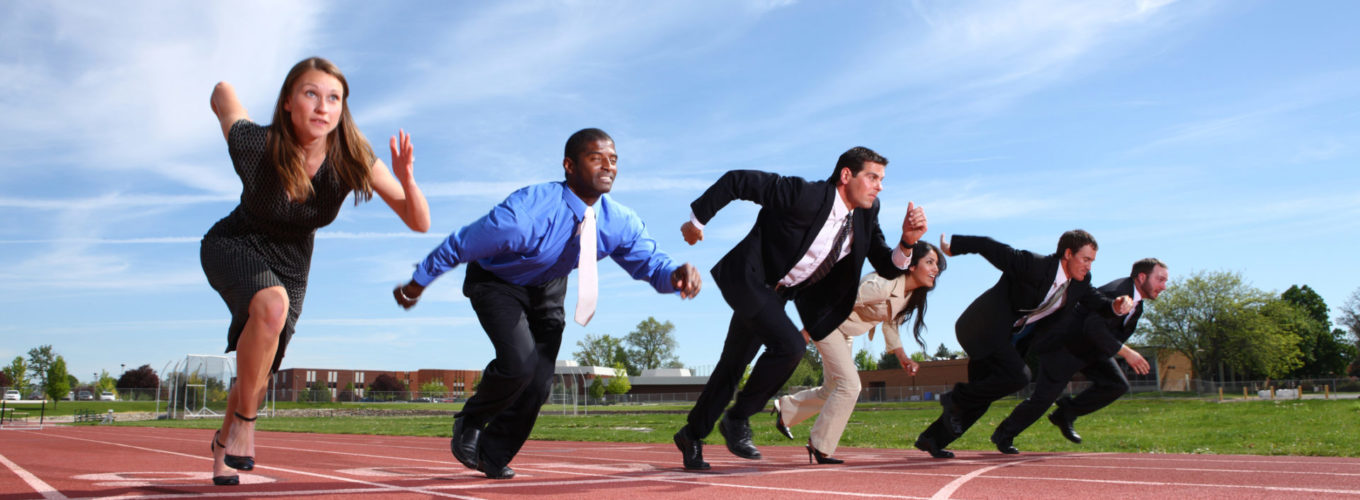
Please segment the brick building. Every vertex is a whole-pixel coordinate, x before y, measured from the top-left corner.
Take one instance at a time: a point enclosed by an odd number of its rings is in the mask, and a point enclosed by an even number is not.
[[[321,368],[291,368],[281,370],[274,377],[275,389],[281,391],[277,398],[281,400],[295,400],[297,395],[307,391],[317,383],[322,384],[330,393],[331,400],[356,400],[364,398],[369,386],[381,375],[391,375],[406,385],[409,394],[401,395],[398,399],[416,398],[421,385],[440,380],[448,390],[447,397],[465,397],[471,393],[481,372],[476,370],[421,369],[414,371],[354,370]],[[353,383],[353,395],[344,392]]]

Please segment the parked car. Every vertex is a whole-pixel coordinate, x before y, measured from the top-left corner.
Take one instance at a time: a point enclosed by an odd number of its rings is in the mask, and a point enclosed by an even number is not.
[[[7,400],[11,400],[16,401],[20,400],[20,392],[17,390],[6,390],[2,399]]]
[[[99,399],[101,401],[116,401],[116,398],[113,393],[108,391],[101,392]]]
[[[74,392],[68,392],[66,396],[62,400],[70,401],[74,399]]]
[[[78,400],[85,401],[93,400],[94,398],[91,392],[84,390],[78,391],[77,398]]]

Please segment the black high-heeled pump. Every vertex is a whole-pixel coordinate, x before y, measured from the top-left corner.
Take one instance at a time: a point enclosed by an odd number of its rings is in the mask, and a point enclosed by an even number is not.
[[[235,475],[231,475],[229,476],[213,476],[212,479],[215,486],[239,485],[239,476]],[[211,454],[215,456],[216,448],[220,447],[225,449],[225,446],[221,444],[219,439],[220,433],[220,429],[216,431],[210,447]]]
[[[242,456],[226,454],[224,458],[224,463],[228,466],[234,469],[246,471],[252,471],[255,464],[253,456]],[[234,416],[239,420],[247,422],[253,422],[257,420],[258,416],[249,418],[245,417],[238,412],[234,412]]]
[[[833,458],[819,451],[810,442],[806,446],[809,456],[809,463],[811,464],[815,462],[817,464],[840,464],[844,463],[844,460]]]

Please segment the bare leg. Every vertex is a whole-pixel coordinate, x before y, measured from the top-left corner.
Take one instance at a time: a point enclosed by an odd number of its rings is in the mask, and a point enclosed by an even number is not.
[[[228,397],[228,403],[218,439],[227,446],[225,452],[214,455],[214,476],[232,472],[222,463],[221,456],[226,453],[243,456],[254,456],[253,423],[234,418],[237,413],[247,417],[255,417],[266,387],[281,333],[286,321],[289,307],[287,293],[283,287],[276,286],[263,289],[254,295],[249,306],[250,316],[237,342],[237,380]]]

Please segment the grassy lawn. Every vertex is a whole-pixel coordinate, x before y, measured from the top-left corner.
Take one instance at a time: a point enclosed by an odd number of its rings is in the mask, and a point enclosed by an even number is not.
[[[1122,399],[1101,411],[1078,420],[1076,426],[1086,443],[1078,445],[1066,441],[1046,419],[1041,419],[1014,442],[1022,451],[1240,454],[1269,455],[1360,456],[1360,400],[1246,401],[1225,403],[1188,399],[1136,399]],[[545,407],[530,439],[623,442],[670,443],[672,434],[685,423],[686,405],[590,407],[589,416],[563,416],[560,407]],[[399,404],[335,405],[344,408],[436,409],[449,411],[448,415],[426,416],[284,417],[260,419],[260,430],[381,435],[451,436],[452,413],[460,404]],[[898,449],[911,449],[915,436],[940,414],[937,403],[865,404],[851,418],[840,446]],[[1005,399],[995,405],[952,449],[992,450],[989,435],[1019,401]],[[757,445],[799,445],[805,442],[812,420],[793,427],[797,440],[789,441],[778,435],[768,412],[751,418]],[[219,420],[125,422],[118,425],[211,428],[219,425]],[[706,441],[721,446],[722,438],[715,431]]]

